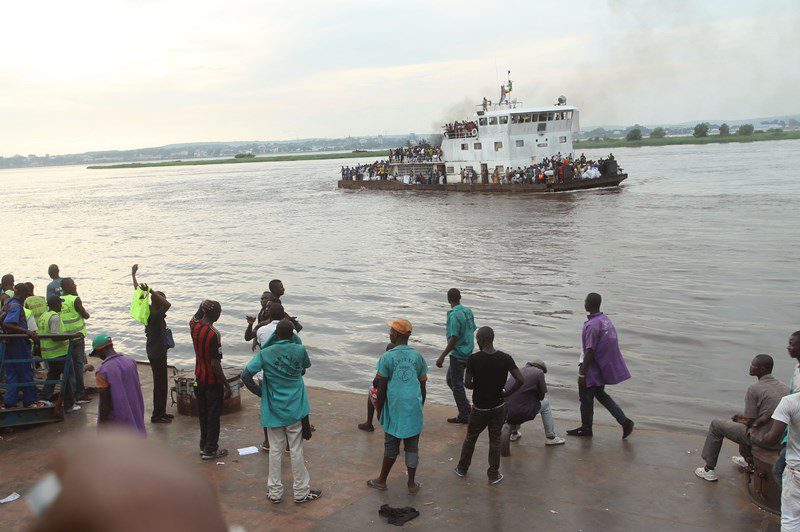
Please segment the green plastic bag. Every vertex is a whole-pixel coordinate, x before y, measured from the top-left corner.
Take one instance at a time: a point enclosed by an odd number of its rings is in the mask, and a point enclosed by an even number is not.
[[[141,288],[136,288],[131,301],[130,315],[135,319],[144,325],[147,325],[148,319],[150,314],[149,295],[149,291],[142,290]]]

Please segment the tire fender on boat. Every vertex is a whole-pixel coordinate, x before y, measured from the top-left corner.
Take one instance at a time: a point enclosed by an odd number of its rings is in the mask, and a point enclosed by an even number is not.
[[[477,128],[473,128],[471,131],[471,136],[473,137],[477,137],[478,135],[478,130]]]

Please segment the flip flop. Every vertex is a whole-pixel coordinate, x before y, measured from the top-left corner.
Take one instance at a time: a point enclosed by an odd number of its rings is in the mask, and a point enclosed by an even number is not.
[[[376,483],[374,479],[372,479],[367,481],[367,485],[372,488],[381,491],[386,491],[388,487],[384,486],[380,486]]]
[[[411,494],[416,494],[419,490],[421,488],[421,484],[417,482],[415,482],[414,487],[410,487],[408,488],[408,492]]]

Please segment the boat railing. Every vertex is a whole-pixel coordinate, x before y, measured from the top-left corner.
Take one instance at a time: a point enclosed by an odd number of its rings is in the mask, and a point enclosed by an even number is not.
[[[523,106],[523,102],[515,99],[515,100],[497,103],[490,101],[487,102],[486,106],[479,104],[475,106],[475,111],[478,116],[482,116],[489,111],[495,111],[513,109]]]
[[[477,126],[469,130],[464,130],[453,132],[444,131],[443,134],[445,138],[452,139],[469,138],[473,138],[478,136],[478,130]]]

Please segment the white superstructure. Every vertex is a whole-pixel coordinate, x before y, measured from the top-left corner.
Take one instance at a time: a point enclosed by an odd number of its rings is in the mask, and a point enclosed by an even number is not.
[[[527,166],[558,154],[564,156],[573,154],[573,135],[579,132],[579,114],[577,108],[566,105],[563,97],[559,100],[565,104],[542,107],[524,107],[521,102],[514,101],[497,104],[485,103],[477,107],[475,117],[470,121],[474,127],[464,128],[455,133],[445,132],[442,144],[443,157],[449,182],[457,182],[463,168],[467,175],[471,171],[478,175],[491,175],[496,168],[501,175],[507,170]]]

